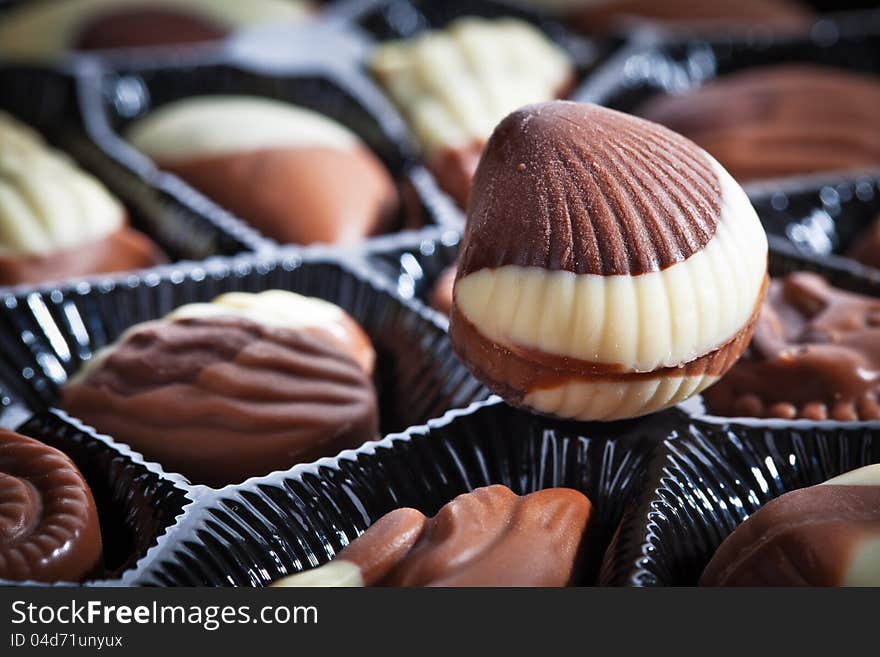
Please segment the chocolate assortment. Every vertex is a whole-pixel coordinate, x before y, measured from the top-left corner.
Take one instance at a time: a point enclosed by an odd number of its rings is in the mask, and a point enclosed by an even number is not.
[[[307,586],[863,585],[877,582],[876,466],[880,410],[878,231],[880,212],[873,106],[880,66],[877,13],[827,16],[791,0],[711,3],[696,13],[688,3],[378,0],[221,2],[76,0],[61,7],[34,1],[0,11],[0,381],[0,513],[0,581],[49,584]],[[54,524],[58,505],[74,510]]]

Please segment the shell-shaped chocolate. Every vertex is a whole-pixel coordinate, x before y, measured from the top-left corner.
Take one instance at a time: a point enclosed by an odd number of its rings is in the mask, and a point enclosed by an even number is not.
[[[248,305],[245,300],[263,295],[234,294],[219,298],[217,303],[184,306],[165,319],[138,325],[127,331],[116,344],[97,354],[91,363],[63,389],[63,406],[68,412],[139,451],[149,458],[200,483],[220,486],[326,456],[375,438],[378,432],[376,393],[371,378],[373,351],[361,329],[335,305],[274,290],[265,298]]]
[[[283,586],[331,585],[406,586],[563,586],[575,583],[582,556],[581,548],[591,515],[591,503],[581,492],[564,488],[546,489],[520,497],[504,486],[492,485],[458,496],[430,519],[414,509],[398,509],[385,515],[341,552],[333,562],[321,568],[282,580],[277,584]]]
[[[554,414],[585,419],[609,419],[645,413],[676,403],[713,383],[744,348],[765,287],[767,246],[762,227],[744,192],[718,163],[690,141],[656,124],[594,105],[560,101],[521,108],[501,122],[489,140],[475,177],[455,286],[450,334],[457,351],[475,374],[512,402]]]
[[[0,431],[0,579],[21,581],[32,580],[44,582],[65,581],[81,581],[87,577],[96,575],[102,559],[102,546],[97,511],[88,485],[73,462],[63,453],[36,440],[8,431]]]

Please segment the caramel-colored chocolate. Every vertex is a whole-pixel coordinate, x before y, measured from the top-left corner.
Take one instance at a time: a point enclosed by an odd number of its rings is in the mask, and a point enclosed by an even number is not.
[[[548,489],[520,497],[504,486],[493,485],[459,496],[442,508],[436,516],[429,518],[412,509],[398,509],[383,517],[337,556],[337,560],[351,561],[360,568],[365,586],[565,586],[576,582],[581,556],[581,547],[592,512],[590,501],[580,492],[563,488]]]
[[[856,260],[861,263],[871,267],[880,268],[880,217],[877,217],[871,225],[861,234],[854,239],[847,253],[847,256]]]
[[[196,482],[219,486],[327,456],[377,437],[378,429],[376,393],[368,373],[362,367],[363,358],[350,353],[348,347],[328,329],[313,327],[294,329],[265,325],[237,316],[220,316],[157,321],[138,326],[98,360],[86,373],[63,388],[62,405],[65,410],[174,471],[182,473]]]
[[[838,485],[830,483],[793,491],[769,502],[737,528],[720,546],[702,575],[700,584],[710,586],[836,586],[862,583],[847,577],[860,548],[866,540],[880,540],[880,486]],[[880,580],[875,571],[874,582]]]
[[[98,240],[69,249],[43,254],[0,254],[0,285],[34,284],[62,280],[68,278],[141,269],[168,262],[166,257],[149,238],[123,224],[121,228]]]
[[[568,14],[569,22],[585,33],[601,33],[624,27],[634,19],[649,20],[663,23],[668,27],[706,30],[723,29],[740,26],[759,26],[780,31],[805,31],[814,19],[814,13],[803,4],[789,0],[713,0],[705,2],[694,2],[690,0],[612,0],[585,4]]]
[[[429,302],[432,307],[441,312],[448,315],[451,311],[453,300],[453,290],[456,273],[456,266],[452,265],[444,270],[435,282],[431,292]]]
[[[283,243],[309,244],[316,243],[351,243],[390,229],[397,212],[399,200],[395,186],[383,164],[364,146],[345,148],[306,146],[274,149],[263,149],[156,163],[162,168],[178,175],[222,206],[245,220],[269,237]]]
[[[427,163],[428,167],[437,179],[439,187],[449,194],[460,208],[466,209],[473,178],[479,162],[485,142],[477,139],[466,146],[440,150],[428,158]]]
[[[660,96],[650,100],[635,112],[639,115],[667,126],[693,140],[717,159],[739,182],[836,170],[856,170],[880,166],[880,96],[880,77],[814,65],[784,64],[749,69],[721,77],[685,94]]]
[[[43,582],[70,581],[77,582],[98,574],[102,564],[102,544],[97,510],[89,487],[74,463],[63,453],[36,440],[5,430],[0,430],[0,579],[19,581],[32,580]]]
[[[720,213],[721,197],[719,182],[709,159],[689,141],[665,129],[631,116],[589,104],[559,101],[525,107],[509,115],[496,128],[484,152],[474,180],[459,268],[461,277],[481,269],[513,265],[604,276],[633,275],[663,270],[701,250],[713,237]]]
[[[846,421],[880,419],[880,300],[834,288],[816,274],[800,272],[772,282],[749,348],[722,380],[703,394],[708,411],[721,415],[736,416],[825,419]]]
[[[183,45],[220,40],[227,35],[227,29],[207,16],[181,11],[170,9],[131,6],[117,10],[105,11],[87,21],[80,29],[72,45],[73,50],[94,50],[154,46]]]

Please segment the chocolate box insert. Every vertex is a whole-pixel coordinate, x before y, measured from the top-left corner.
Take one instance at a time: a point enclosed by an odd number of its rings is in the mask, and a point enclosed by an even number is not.
[[[191,537],[167,543],[142,582],[147,583],[189,585],[265,585],[284,575],[310,568],[328,560],[368,526],[393,509],[412,506],[431,516],[456,495],[498,482],[519,493],[561,486],[584,491],[594,506],[593,526],[588,530],[587,563],[583,584],[590,582],[625,503],[640,480],[648,451],[658,440],[683,426],[683,416],[675,411],[644,420],[602,425],[552,421],[511,409],[495,398],[460,411],[451,411],[441,418],[329,459],[250,481],[240,487],[218,491],[203,500],[187,520]]]
[[[229,261],[219,261],[143,281],[110,279],[93,287],[85,285],[9,298],[1,312],[0,328],[10,346],[0,365],[0,376],[8,385],[6,396],[35,411],[59,404],[61,386],[100,348],[109,344],[132,325],[166,315],[172,309],[197,301],[209,301],[227,291],[291,290],[337,303],[358,322],[373,342],[377,357],[374,379],[379,400],[379,436],[438,416],[448,408],[464,405],[488,394],[453,358],[443,328],[382,289],[383,283],[335,260],[315,256],[309,259],[292,252],[280,260],[243,258]],[[293,464],[278,464],[281,470]]]

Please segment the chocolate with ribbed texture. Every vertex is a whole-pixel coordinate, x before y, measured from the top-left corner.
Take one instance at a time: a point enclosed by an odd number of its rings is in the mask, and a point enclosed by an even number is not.
[[[63,389],[63,407],[75,416],[135,448],[149,458],[200,483],[223,485],[329,455],[378,437],[376,394],[368,373],[330,331],[316,327],[293,329],[264,325],[235,315],[153,321],[134,328],[83,375]]]
[[[513,265],[568,271],[576,274],[633,275],[661,271],[701,250],[713,237],[721,210],[721,189],[710,159],[688,140],[656,124],[590,104],[558,101],[528,106],[514,112],[499,124],[486,147],[475,177],[461,255],[459,278],[481,269]]]
[[[63,453],[36,440],[10,431],[0,430],[0,579],[21,581],[32,580],[44,582],[79,581],[98,574],[102,559],[102,545],[97,511],[88,485],[74,463]]]

